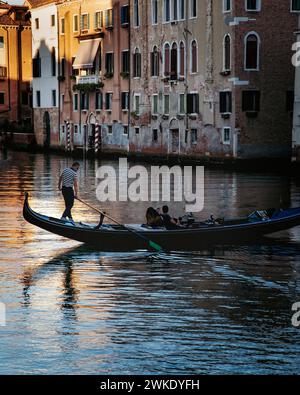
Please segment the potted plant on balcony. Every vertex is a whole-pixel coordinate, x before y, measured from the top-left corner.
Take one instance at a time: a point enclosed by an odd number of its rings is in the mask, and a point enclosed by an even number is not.
[[[112,79],[114,74],[112,73],[114,72],[106,72],[104,76],[106,79]]]
[[[129,72],[121,72],[120,74],[121,78],[126,79],[130,78],[129,77]]]
[[[79,91],[85,93],[91,92],[95,92],[95,91],[100,89],[103,88],[104,84],[102,82],[97,84],[89,83],[75,84],[73,87],[73,91]]]
[[[131,112],[131,117],[136,120],[140,119],[139,118],[139,113],[138,115],[136,111],[132,111],[134,112]]]

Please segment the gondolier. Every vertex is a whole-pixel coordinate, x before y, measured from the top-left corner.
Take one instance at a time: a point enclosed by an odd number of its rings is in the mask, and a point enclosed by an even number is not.
[[[58,186],[63,195],[65,202],[66,209],[65,210],[62,217],[62,220],[68,220],[73,221],[72,215],[71,211],[74,205],[74,201],[78,196],[78,177],[77,173],[79,169],[80,165],[78,162],[74,162],[71,168],[66,168],[63,172],[60,177]]]

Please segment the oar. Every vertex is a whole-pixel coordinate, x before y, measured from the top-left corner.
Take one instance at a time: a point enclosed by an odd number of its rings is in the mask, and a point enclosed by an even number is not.
[[[108,219],[127,230],[129,232],[133,234],[137,237],[141,239],[145,242],[147,246],[153,249],[158,252],[163,252],[164,250],[161,246],[154,242],[149,239],[143,235],[135,231],[116,220],[102,211],[92,206],[88,203],[79,198],[76,198],[78,201],[85,205],[99,214],[106,217]]]

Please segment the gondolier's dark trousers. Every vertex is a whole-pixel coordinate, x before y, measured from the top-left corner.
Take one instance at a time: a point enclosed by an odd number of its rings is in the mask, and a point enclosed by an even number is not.
[[[63,214],[63,218],[67,218],[72,219],[72,216],[71,211],[74,205],[74,203],[75,197],[73,188],[63,187],[62,190],[62,192],[65,202],[66,209]]]

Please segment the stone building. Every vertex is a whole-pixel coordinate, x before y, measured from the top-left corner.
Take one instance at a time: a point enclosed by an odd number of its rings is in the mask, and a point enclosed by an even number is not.
[[[131,25],[131,71],[130,152],[182,156],[229,158],[289,158],[291,154],[292,106],[291,102],[294,80],[294,69],[291,62],[292,46],[297,25],[297,16],[293,11],[294,0],[267,0],[133,0],[130,7]]]
[[[103,150],[123,151],[128,152],[129,100],[129,8],[127,0],[72,0],[68,1],[61,1],[58,5],[59,33],[59,60],[60,68],[59,72],[60,134],[60,144],[67,148],[74,148],[87,150],[94,149],[96,128],[100,127],[100,145]],[[66,137],[70,130],[71,138]]]
[[[300,15],[299,13],[298,22],[298,28],[295,34],[295,43],[293,48],[295,52],[293,56],[293,64],[295,67],[295,76],[294,105],[293,122],[293,126],[292,145],[293,153],[292,160],[299,162],[300,160],[300,55],[299,57],[300,49]],[[300,1],[299,1],[292,5],[294,12],[300,12]]]
[[[30,131],[32,122],[31,95],[30,83],[31,79],[31,32],[30,17],[28,14],[28,8],[24,6],[17,6],[9,5],[1,1],[0,4],[0,129],[4,131]]]
[[[59,113],[58,90],[58,41],[57,14],[56,1],[46,0],[27,0],[26,3],[30,7],[32,30],[32,75],[33,101],[34,127],[36,138],[38,145],[43,146],[46,148],[59,146]]]

